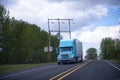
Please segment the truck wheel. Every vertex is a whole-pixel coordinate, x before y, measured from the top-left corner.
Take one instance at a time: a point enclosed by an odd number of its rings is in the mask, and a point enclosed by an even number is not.
[[[83,59],[81,55],[81,59],[80,62],[83,62]]]
[[[71,63],[75,64],[76,62],[76,58],[73,59],[75,60]]]
[[[78,63],[78,58],[75,58],[75,63]]]
[[[59,65],[62,63],[58,62],[58,66]]]

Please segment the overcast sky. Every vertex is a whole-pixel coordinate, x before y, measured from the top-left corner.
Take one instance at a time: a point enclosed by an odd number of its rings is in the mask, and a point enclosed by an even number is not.
[[[54,19],[55,18],[59,18],[63,19],[66,18],[70,19],[74,19],[74,25],[71,21],[72,37],[72,38],[76,38],[83,42],[81,43],[83,43],[84,54],[88,48],[93,47],[98,49],[96,50],[99,50],[99,46],[102,39],[106,37],[118,38],[118,32],[120,29],[120,0],[0,0],[0,3],[6,7],[10,12],[10,16],[13,17],[14,17],[19,20],[21,20],[21,19],[30,23],[35,24],[41,27],[41,29],[43,29],[47,31],[47,22],[48,18]],[[68,26],[68,22],[63,20],[64,24],[61,21],[61,29],[64,30],[68,29],[67,26]],[[50,25],[52,28],[53,29],[57,28],[57,26],[58,26],[56,21],[52,21]],[[65,38],[63,39],[68,38],[68,34],[63,33],[62,36]],[[53,23],[55,24],[52,24]]]

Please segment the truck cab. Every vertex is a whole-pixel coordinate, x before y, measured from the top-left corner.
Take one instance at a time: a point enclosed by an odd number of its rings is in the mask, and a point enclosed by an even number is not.
[[[77,63],[80,60],[80,58],[82,58],[82,51],[81,52],[78,51],[83,50],[78,48],[82,48],[80,47],[81,45],[79,44],[79,46],[78,46],[78,41],[76,39],[70,39],[70,40],[61,40],[59,44],[59,48],[58,49],[59,49],[59,52],[57,52],[58,53],[58,64],[61,64],[61,63],[69,63],[69,62]],[[79,50],[78,50],[79,49]],[[82,60],[82,59],[81,59]]]

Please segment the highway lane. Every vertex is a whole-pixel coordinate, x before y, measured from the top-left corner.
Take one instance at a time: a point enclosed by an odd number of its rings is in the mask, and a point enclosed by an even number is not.
[[[94,60],[85,66],[79,69],[75,72],[68,76],[63,79],[64,80],[120,80],[120,69],[119,71],[120,67],[120,64],[114,63],[110,61],[104,60]]]
[[[57,74],[61,73],[79,64],[82,64],[80,63],[76,64],[72,64],[60,65],[60,66],[56,64],[47,66],[34,68],[25,70],[18,71],[5,74],[0,75],[0,80],[49,80],[49,79]]]
[[[110,61],[104,60],[94,60],[92,61],[86,61],[82,63],[72,64],[60,65],[54,64],[56,65],[51,65],[47,66],[34,68],[26,70],[23,70],[15,72],[5,74],[1,75],[0,76],[0,80],[61,80],[59,79],[66,80],[120,80],[120,64],[115,63]]]

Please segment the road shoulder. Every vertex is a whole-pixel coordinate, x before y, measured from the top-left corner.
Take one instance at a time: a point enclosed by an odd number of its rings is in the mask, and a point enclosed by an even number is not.
[[[120,71],[120,64],[116,62],[110,60],[106,60],[106,62],[115,68]]]

